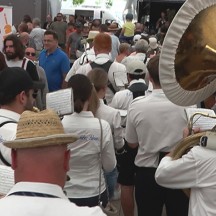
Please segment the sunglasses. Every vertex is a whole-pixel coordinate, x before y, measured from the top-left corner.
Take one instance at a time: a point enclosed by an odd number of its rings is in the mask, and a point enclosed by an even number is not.
[[[35,100],[37,96],[37,91],[34,91],[32,94],[32,96]]]
[[[36,53],[26,52],[24,53],[28,56],[36,56]]]

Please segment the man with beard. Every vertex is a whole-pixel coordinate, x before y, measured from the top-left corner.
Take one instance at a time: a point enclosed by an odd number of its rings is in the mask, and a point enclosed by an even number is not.
[[[33,110],[33,104],[37,95],[34,89],[39,89],[42,83],[35,81],[34,82],[28,72],[23,69],[19,67],[9,67],[0,71],[0,164],[10,166],[11,162],[11,150],[3,145],[2,142],[6,140],[11,140],[15,139],[17,124],[21,113],[26,110]]]
[[[39,76],[37,71],[36,66],[33,61],[25,57],[25,49],[20,39],[15,35],[11,34],[5,38],[3,46],[3,51],[6,57],[6,62],[8,67],[20,67],[27,71],[32,79],[34,80],[32,81],[39,81]],[[45,83],[41,83],[40,87],[39,89],[43,89],[45,85]],[[38,89],[34,89],[35,91],[35,93]]]
[[[12,34],[10,35],[9,35],[5,38],[3,46],[3,51],[6,57],[6,62],[9,68],[10,67],[21,67],[26,70],[33,76],[34,80],[39,80],[35,64],[30,60],[24,57],[25,55],[25,49],[21,41],[16,35]]]

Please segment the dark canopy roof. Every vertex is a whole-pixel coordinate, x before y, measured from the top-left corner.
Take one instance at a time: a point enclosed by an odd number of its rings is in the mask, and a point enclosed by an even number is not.
[[[186,1],[184,0],[142,0],[145,2],[158,2],[163,3],[161,2],[174,3],[182,3]]]

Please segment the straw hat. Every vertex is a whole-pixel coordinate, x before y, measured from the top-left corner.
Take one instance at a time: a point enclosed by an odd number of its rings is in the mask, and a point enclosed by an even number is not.
[[[87,42],[92,42],[97,34],[100,32],[98,31],[89,31],[88,37],[87,40],[86,38]]]
[[[16,139],[11,141],[4,141],[4,145],[10,148],[16,149],[29,148],[44,147],[49,146],[69,144],[75,142],[78,138],[73,134],[65,134],[64,129],[61,123],[59,116],[52,110],[44,110],[40,112],[26,111],[21,114],[20,119],[18,123],[17,130]]]
[[[111,32],[115,31],[114,32],[119,30],[118,26],[117,28],[116,25],[117,24],[113,23],[109,25],[108,30]]]
[[[162,51],[160,57],[160,82],[166,96],[174,103],[185,106],[197,104],[198,103],[210,96],[216,91],[216,73],[215,54],[216,46],[214,37],[212,36],[216,34],[216,28],[214,21],[216,10],[216,0],[187,0],[178,12],[170,26],[163,43]]]

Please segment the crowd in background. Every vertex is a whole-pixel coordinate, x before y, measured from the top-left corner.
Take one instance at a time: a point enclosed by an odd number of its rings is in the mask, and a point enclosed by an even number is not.
[[[14,86],[0,85],[0,93],[0,113],[1,121],[13,117],[12,127],[6,126],[7,136],[5,131],[0,131],[5,140],[15,140],[17,122],[24,111],[29,110],[36,106],[41,110],[46,109],[46,94],[65,88],[73,88],[74,113],[63,117],[62,123],[66,133],[73,133],[78,135],[78,140],[70,144],[71,155],[67,155],[70,166],[65,168],[68,179],[63,188],[69,200],[79,206],[98,206],[98,199],[108,211],[116,211],[109,201],[121,198],[122,207],[125,216],[134,216],[134,191],[139,216],[148,215],[161,215],[163,206],[166,205],[167,215],[183,216],[188,214],[188,199],[181,190],[173,190],[165,188],[156,183],[154,176],[158,165],[162,157],[173,149],[174,145],[181,139],[181,131],[188,125],[184,112],[184,108],[172,104],[166,97],[161,88],[159,77],[159,56],[163,45],[163,41],[169,26],[166,15],[163,11],[160,18],[156,24],[156,32],[149,32],[146,25],[138,22],[134,23],[132,14],[127,14],[125,23],[121,27],[114,21],[108,20],[105,24],[98,19],[91,21],[84,17],[71,15],[68,17],[58,13],[54,19],[49,14],[43,26],[39,19],[24,15],[22,23],[15,27],[13,33],[5,38],[2,52],[0,54],[0,72],[16,67],[14,74],[18,76],[17,67],[26,70],[34,83],[25,88],[19,86],[13,78],[4,73],[0,79],[12,79]],[[6,163],[1,158],[1,164],[11,165],[13,161],[10,155],[10,149],[0,144],[0,150]],[[202,106],[209,108],[215,108],[215,95]],[[173,119],[175,119],[175,128],[173,128]],[[25,79],[21,77],[20,82]],[[62,172],[58,166],[58,171]]]

